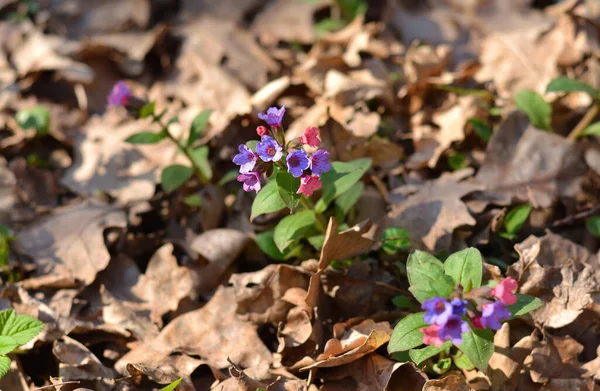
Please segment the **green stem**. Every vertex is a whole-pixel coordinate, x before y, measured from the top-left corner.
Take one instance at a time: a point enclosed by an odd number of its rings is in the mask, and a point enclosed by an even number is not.
[[[200,168],[195,161],[191,155],[188,149],[176,138],[172,134],[168,129],[168,126],[163,124],[160,117],[154,113],[152,114],[153,122],[157,123],[165,133],[168,138],[179,147],[179,148],[185,155],[193,166],[196,176],[201,183],[205,185],[209,185],[210,181],[204,176]]]
[[[300,201],[305,208],[309,210],[313,210],[316,216],[317,224],[322,232],[325,233],[327,229],[327,223],[323,215],[315,210],[314,211],[314,206],[313,204],[307,197],[301,196]]]
[[[600,102],[595,101],[592,107],[589,109],[581,120],[571,132],[568,136],[568,140],[576,140],[579,136],[581,132],[583,132],[594,119],[600,111]]]

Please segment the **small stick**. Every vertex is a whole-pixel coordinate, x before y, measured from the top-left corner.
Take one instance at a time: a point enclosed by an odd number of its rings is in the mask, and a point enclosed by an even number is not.
[[[80,384],[80,381],[68,381],[56,384],[39,387],[34,389],[33,391],[35,391],[52,388],[65,385],[72,384]]]

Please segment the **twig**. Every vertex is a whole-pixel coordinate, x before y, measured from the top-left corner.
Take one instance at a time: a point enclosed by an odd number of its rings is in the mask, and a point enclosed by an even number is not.
[[[569,140],[573,140],[577,139],[580,134],[594,119],[600,111],[600,105],[598,102],[594,102],[593,106],[589,109],[581,120],[571,132],[569,133],[568,138]]]
[[[577,220],[585,218],[593,215],[600,212],[600,204],[595,206],[581,212],[567,216],[564,218],[553,222],[551,226],[553,228],[565,225],[571,224]]]
[[[56,384],[39,387],[34,389],[33,391],[35,391],[52,388],[65,385],[72,384],[80,384],[80,381],[68,381]]]

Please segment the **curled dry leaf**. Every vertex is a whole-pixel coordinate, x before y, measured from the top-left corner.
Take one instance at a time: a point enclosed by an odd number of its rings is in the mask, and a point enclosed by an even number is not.
[[[541,238],[531,236],[521,243],[515,246],[520,255],[520,260],[509,268],[508,275],[516,279],[519,283],[521,293],[538,297],[544,302],[544,306],[532,312],[531,316],[535,322],[547,327],[558,328],[565,326],[575,321],[578,316],[587,308],[599,302],[596,293],[600,284],[600,265],[597,257],[582,247],[556,234],[549,233]]]
[[[497,391],[515,389],[519,382],[519,378],[525,359],[532,352],[534,340],[531,336],[527,336],[518,341],[514,346],[510,346],[510,323],[504,323],[501,328],[494,337],[495,350],[489,362],[489,378],[491,385],[491,391]]]
[[[574,197],[580,190],[580,184],[582,177],[586,172],[586,166],[574,143],[564,138],[554,134],[539,130],[530,125],[527,116],[521,112],[512,112],[498,127],[488,145],[486,158],[476,176],[476,180],[486,186],[488,191],[506,197],[512,197],[522,201],[529,201],[533,206],[549,207],[556,197]]]
[[[448,375],[441,379],[433,380],[428,380],[423,387],[422,391],[471,391],[471,388],[467,385],[465,381],[459,377],[455,375]]]
[[[418,191],[398,203],[394,203],[388,216],[388,225],[403,227],[409,232],[411,239],[422,242],[427,249],[433,251],[448,250],[452,242],[452,235],[455,229],[464,225],[473,226],[476,222],[467,209],[461,198],[475,191],[484,189],[481,185],[459,181],[470,174],[469,169],[453,173],[442,175],[439,179],[430,181],[419,187]],[[400,193],[403,188],[398,188],[390,196],[393,203],[395,193]]]
[[[99,359],[87,348],[82,344],[74,339],[65,336],[60,340],[55,341],[52,350],[53,353],[59,362],[59,375],[66,380],[95,380],[99,378],[109,379],[113,379],[116,374],[112,369],[105,367]]]
[[[19,246],[25,253],[32,257],[37,267],[36,275],[40,276],[50,274],[59,279],[64,277],[77,279],[88,285],[94,281],[96,274],[107,266],[110,260],[110,255],[104,241],[104,229],[111,228],[126,229],[126,215],[121,209],[95,200],[89,200],[74,205],[57,209],[54,214],[40,220],[17,234]]]

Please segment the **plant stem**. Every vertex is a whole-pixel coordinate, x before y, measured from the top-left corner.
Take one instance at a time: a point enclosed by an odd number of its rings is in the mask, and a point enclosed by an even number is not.
[[[317,224],[322,232],[325,233],[327,229],[327,224],[325,219],[323,215],[319,213],[314,210],[314,206],[313,204],[307,197],[301,196],[300,201],[305,208],[309,210],[313,210],[315,213]]]
[[[205,185],[209,185],[210,183],[208,179],[204,176],[200,168],[195,161],[186,147],[180,143],[178,139],[174,137],[168,129],[168,126],[163,124],[160,117],[154,113],[152,114],[153,122],[157,123],[165,133],[168,138],[179,147],[179,148],[185,155],[193,166],[196,176],[201,183]]]
[[[577,139],[582,131],[590,125],[590,124],[598,114],[600,111],[600,102],[595,101],[594,103],[588,110],[584,116],[576,126],[570,133],[568,136],[568,140],[573,140]]]

